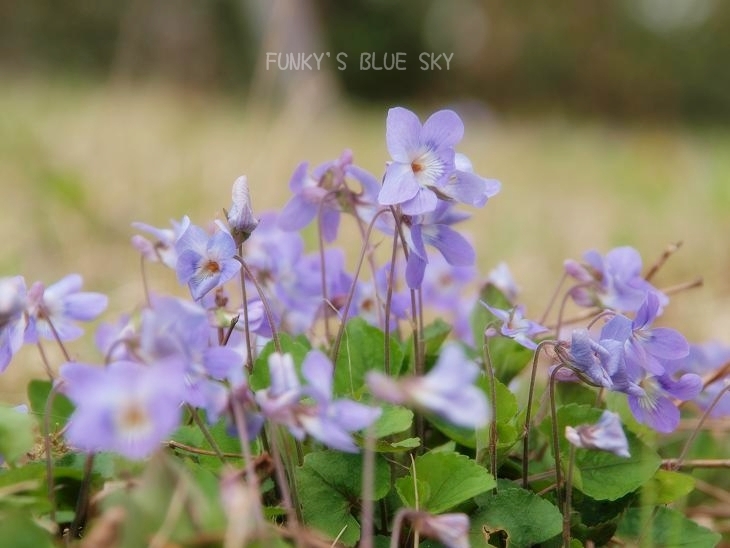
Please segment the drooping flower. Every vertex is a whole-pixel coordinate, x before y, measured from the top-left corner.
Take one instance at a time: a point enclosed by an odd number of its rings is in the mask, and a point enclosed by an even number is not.
[[[435,366],[424,376],[403,377],[397,380],[376,371],[370,371],[367,375],[367,383],[373,395],[390,403],[410,405],[422,410],[434,413],[459,426],[478,429],[486,425],[489,419],[489,410],[485,394],[473,384],[480,374],[480,368],[465,356],[464,352],[456,343],[444,345]]]
[[[656,431],[663,433],[669,433],[675,430],[680,421],[680,413],[675,401],[686,401],[694,399],[702,391],[702,380],[698,375],[691,373],[685,373],[677,380],[669,374],[658,376],[647,376],[640,382],[644,394],[629,394],[628,401],[632,413],[639,423],[646,424]]]
[[[246,176],[240,176],[234,181],[232,189],[232,204],[230,210],[226,212],[227,219],[230,229],[231,234],[236,244],[239,245],[248,239],[257,226],[259,221],[254,215],[251,205],[250,192]]]
[[[628,442],[619,417],[616,413],[605,410],[597,423],[580,425],[575,427],[566,426],[565,435],[569,442],[577,447],[588,449],[596,449],[606,451],[626,458],[630,457]]]
[[[79,363],[67,363],[61,366],[62,391],[75,404],[75,410],[69,420],[66,438],[71,445],[86,452],[113,451],[131,459],[142,459],[153,453],[168,436],[178,427],[181,415],[180,405],[184,398],[185,391],[183,372],[178,362],[165,362],[150,366],[128,361],[117,361],[105,368]]]
[[[190,224],[190,217],[184,216],[180,222],[172,221],[172,228],[157,228],[145,223],[137,222],[132,223],[132,227],[138,230],[149,233],[154,238],[153,242],[140,235],[134,235],[131,240],[133,246],[141,253],[145,260],[152,262],[161,262],[169,268],[175,269],[177,261],[177,252],[174,245],[181,235],[186,231]]]
[[[104,294],[92,292],[82,292],[83,278],[77,274],[72,274],[45,288],[41,282],[34,283],[28,291],[28,305],[27,312],[29,320],[28,326],[25,332],[25,343],[36,343],[39,337],[52,340],[57,336],[62,341],[68,341],[78,338],[83,334],[83,329],[75,322],[84,322],[93,320],[101,314],[107,307],[108,299]]]
[[[409,254],[406,266],[406,281],[409,288],[416,289],[421,287],[426,267],[429,261],[425,245],[430,245],[436,248],[442,255],[448,264],[461,267],[474,265],[475,253],[473,247],[466,238],[453,229],[451,225],[466,219],[468,215],[454,210],[451,204],[441,201],[436,204],[434,210],[424,215],[412,216],[404,215],[402,219],[406,242],[409,249]]]
[[[354,165],[351,150],[345,150],[338,159],[321,164],[308,173],[309,164],[305,161],[297,167],[289,183],[290,189],[294,194],[284,207],[278,220],[280,228],[287,231],[299,231],[321,214],[321,224],[324,241],[331,242],[336,238],[339,226],[341,212],[357,214],[364,222],[370,222],[376,205],[375,199],[380,187],[378,181],[368,172]],[[347,184],[348,179],[357,181],[361,188],[357,191],[351,190]]]
[[[603,257],[596,251],[591,250],[584,254],[584,264],[568,259],[564,265],[566,273],[577,280],[579,284],[570,291],[571,298],[580,306],[597,306],[614,310],[618,312],[636,312],[644,302],[648,293],[653,293],[658,299],[660,310],[668,303],[668,297],[641,276],[642,262],[640,254],[633,248],[626,246],[612,249]]]
[[[18,352],[24,341],[24,334],[27,324],[25,313],[26,303],[26,289],[25,282],[22,276],[0,278],[0,374],[6,369],[14,355]]]
[[[525,317],[525,310],[523,305],[518,305],[509,310],[504,310],[490,306],[487,302],[480,301],[482,305],[490,311],[501,323],[499,331],[502,335],[511,339],[528,349],[533,350],[537,349],[537,343],[533,340],[536,336],[547,332],[549,329]]]
[[[308,384],[303,387],[299,381],[291,355],[274,353],[269,358],[271,381],[270,388],[256,391],[256,399],[265,417],[288,428],[294,437],[301,440],[308,434],[328,446],[346,452],[357,452],[358,449],[351,437],[351,433],[367,427],[379,417],[381,410],[346,399],[332,400],[333,367],[327,356],[316,350],[312,350],[307,355],[302,365],[302,375]]]
[[[236,252],[236,245],[231,234],[223,230],[219,230],[210,236],[201,228],[191,224],[174,245],[178,255],[176,267],[177,276],[180,283],[187,284],[194,299],[199,300],[208,292],[229,280],[239,272],[241,265],[235,258]]]
[[[449,513],[436,515],[421,511],[413,510],[406,510],[407,514],[410,519],[413,528],[425,537],[437,540],[447,548],[469,548],[469,531],[470,523],[469,518],[466,514],[460,513]]]

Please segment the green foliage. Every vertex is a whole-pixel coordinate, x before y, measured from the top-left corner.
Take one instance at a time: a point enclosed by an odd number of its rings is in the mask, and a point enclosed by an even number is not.
[[[0,407],[0,457],[11,463],[15,461],[30,450],[33,445],[35,437],[34,431],[35,421],[31,416],[8,407]]]
[[[268,361],[269,356],[275,352],[276,350],[273,340],[268,342],[255,361],[253,371],[249,377],[249,385],[253,391],[270,387],[270,375]],[[282,352],[291,354],[298,371],[303,360],[311,346],[305,337],[293,337],[285,333],[279,333],[279,339]]]
[[[332,538],[338,538],[345,546],[354,546],[360,536],[360,526],[358,521],[362,491],[362,456],[342,453],[328,450],[310,453],[305,458],[303,466],[296,468],[295,476],[305,523]],[[378,458],[376,462],[373,489],[373,500],[379,500],[386,496],[390,488],[390,475],[386,462]]]
[[[396,490],[400,498],[406,506],[428,511],[437,514],[450,510],[475,496],[496,486],[495,480],[484,468],[468,457],[454,452],[430,452],[415,458],[411,471],[408,475],[398,479],[395,484]]]
[[[498,492],[482,495],[478,499],[479,508],[471,517],[470,539],[473,546],[481,546],[490,536],[505,537],[507,547],[526,548],[547,540],[561,532],[562,528],[562,514],[552,503],[529,491],[511,485],[507,482],[499,482]]]
[[[39,420],[43,421],[46,414],[47,400],[51,397],[52,383],[46,380],[34,380],[29,381],[28,388],[28,398],[32,412],[39,417]],[[48,414],[48,421],[51,432],[59,429],[63,427],[74,410],[73,404],[62,394],[56,392],[52,395],[53,399]]]
[[[371,370],[384,371],[385,334],[382,330],[370,325],[361,318],[352,318],[347,323],[335,366],[334,381],[334,394],[344,396],[351,396],[359,394],[365,382],[365,374]],[[389,342],[390,364],[390,370],[392,374],[396,374],[400,371],[403,360],[403,353],[395,338],[391,337]]]
[[[617,533],[618,537],[639,546],[660,546],[664,548],[714,548],[720,540],[720,534],[699,525],[676,510],[661,506],[655,508],[647,507],[633,508],[629,510],[619,526]]]
[[[597,499],[615,500],[641,487],[653,477],[661,464],[661,460],[655,451],[648,447],[630,432],[626,432],[631,456],[627,458],[618,456],[606,451],[575,449],[574,487],[591,497]],[[569,445],[564,435],[565,427],[595,422],[600,418],[601,410],[578,404],[570,404],[557,409],[559,443],[563,468],[567,468],[569,456]],[[543,433],[550,438],[552,430],[551,420],[546,420],[542,426]]]

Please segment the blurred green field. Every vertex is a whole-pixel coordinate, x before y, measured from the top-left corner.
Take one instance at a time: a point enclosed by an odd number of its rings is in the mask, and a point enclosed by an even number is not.
[[[161,226],[185,213],[202,225],[229,205],[231,183],[240,173],[248,175],[256,211],[281,207],[287,199],[289,175],[302,159],[316,163],[336,157],[343,148],[352,148],[358,164],[379,176],[387,159],[384,139],[385,111],[341,106],[322,109],[303,100],[287,105],[253,107],[231,97],[187,94],[157,86],[131,87],[63,85],[29,81],[4,84],[0,89],[1,275],[23,274],[29,283],[37,279],[50,283],[71,271],[84,274],[87,288],[110,294],[110,318],[142,301],[138,254],[129,245],[132,220]],[[704,277],[705,287],[677,296],[666,313],[666,323],[682,329],[691,341],[730,338],[730,129],[610,125],[551,118],[505,119],[469,105],[453,105],[465,119],[466,135],[460,150],[470,156],[478,173],[502,180],[504,190],[464,226],[477,246],[480,268],[485,273],[500,261],[507,261],[521,287],[528,310],[539,316],[560,276],[564,258],[579,258],[586,249],[606,250],[615,245],[634,245],[650,263],[671,243],[682,240],[685,245],[654,280],[660,287]],[[33,350],[26,348],[0,379],[0,401],[21,402],[26,378],[44,376]],[[153,286],[177,291],[173,275],[153,268]],[[85,343],[70,346],[81,359]]]

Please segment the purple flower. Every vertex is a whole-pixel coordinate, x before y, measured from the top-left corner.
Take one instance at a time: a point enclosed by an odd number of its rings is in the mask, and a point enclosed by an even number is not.
[[[421,287],[426,266],[429,262],[425,247],[426,243],[438,249],[448,264],[461,267],[474,265],[475,253],[473,248],[466,238],[451,228],[451,225],[466,219],[468,215],[455,212],[450,204],[446,202],[439,202],[433,211],[423,215],[413,216],[403,215],[406,242],[410,251],[406,267],[406,281],[409,288],[416,289]]]
[[[706,385],[694,400],[700,408],[704,410],[708,408],[722,391],[726,388],[728,381],[726,372],[730,364],[730,347],[718,341],[709,341],[701,344],[692,344],[688,355],[684,358],[671,363],[671,368],[675,371],[691,372],[702,375]],[[726,391],[710,412],[710,417],[717,418],[730,416],[730,393]]]
[[[194,299],[198,300],[211,290],[223,284],[237,274],[241,267],[240,263],[234,258],[236,254],[236,245],[231,235],[221,229],[210,237],[201,227],[191,225],[180,237],[175,246],[178,256],[176,267],[177,276],[179,281],[187,284]]]
[[[36,282],[28,291],[28,311],[29,323],[25,333],[25,343],[36,343],[39,336],[51,340],[55,339],[54,330],[60,340],[65,341],[76,339],[83,334],[83,329],[76,324],[77,321],[91,321],[101,314],[107,307],[108,299],[104,294],[80,291],[84,281],[79,274],[72,274],[45,288],[40,282]]]
[[[22,276],[0,278],[0,373],[6,369],[14,355],[18,352],[24,341],[24,334],[27,324],[25,310],[27,303],[25,282]]]
[[[619,247],[609,251],[604,258],[596,251],[589,251],[584,254],[585,265],[569,259],[564,264],[566,273],[580,282],[569,293],[579,306],[599,306],[622,312],[635,312],[640,308],[648,293],[652,293],[657,297],[660,309],[668,303],[668,298],[641,276],[642,262],[639,252],[630,247]]]
[[[352,432],[366,428],[379,417],[381,410],[346,399],[332,400],[333,366],[327,357],[316,349],[308,353],[302,365],[302,375],[309,385],[302,387],[297,376],[291,355],[274,353],[269,358],[271,384],[269,388],[257,391],[256,399],[265,417],[279,424],[286,426],[294,437],[301,440],[308,434],[328,446],[345,452],[357,452],[358,450],[351,437]]]
[[[435,210],[438,200],[437,191],[440,187],[444,187],[455,168],[455,155],[454,146],[463,138],[464,128],[462,121],[454,111],[442,110],[431,115],[422,126],[415,113],[404,108],[398,107],[389,110],[386,123],[386,139],[388,150],[393,160],[387,167],[382,187],[378,196],[379,203],[383,205],[400,205],[405,215],[419,215]]]
[[[573,331],[571,343],[567,355],[562,355],[561,359],[585,380],[591,384],[611,390],[639,396],[643,395],[643,390],[630,378],[626,369],[623,341],[602,337],[600,341],[594,341],[586,329],[578,329]],[[559,355],[563,352],[558,348]]]
[[[295,194],[286,204],[279,218],[279,227],[287,231],[297,231],[304,227],[321,214],[322,230],[325,241],[332,242],[336,238],[342,211],[356,214],[367,223],[373,215],[372,211],[375,207],[375,198],[379,189],[379,184],[373,176],[364,170],[352,164],[353,159],[351,150],[345,150],[338,159],[324,163],[308,174],[308,162],[303,162],[297,167],[289,183],[290,190]],[[353,192],[346,183],[347,178],[356,180],[361,186],[361,192]]]
[[[461,513],[451,513],[435,515],[420,511],[407,511],[414,529],[418,530],[421,535],[437,540],[447,548],[469,548],[469,528],[470,524],[468,515]]]
[[[470,160],[464,154],[455,153],[455,170],[448,179],[445,186],[439,189],[440,193],[456,201],[477,207],[481,207],[485,205],[488,199],[496,195],[501,189],[501,183],[494,179],[485,179],[475,174]]]
[[[683,401],[692,400],[702,391],[702,380],[698,375],[691,373],[686,373],[677,380],[668,374],[657,376],[649,376],[643,379],[641,383],[644,393],[636,395],[629,394],[628,401],[632,413],[639,423],[646,424],[658,432],[669,433],[675,430],[680,421],[680,413],[674,400]]]
[[[497,288],[508,300],[511,303],[515,302],[519,294],[519,289],[509,269],[508,265],[504,262],[501,262],[489,272],[486,282]]]
[[[648,293],[646,299],[637,312],[636,317],[632,321],[620,315],[616,316],[607,323],[602,330],[602,337],[625,341],[626,362],[630,375],[638,377],[643,370],[657,376],[665,373],[665,364],[667,360],[677,360],[686,356],[689,352],[689,345],[684,337],[678,331],[668,328],[655,328],[651,327],[660,310],[659,298],[653,293]]]
[[[156,239],[152,242],[143,236],[137,235],[132,236],[132,245],[141,253],[145,260],[152,262],[160,261],[166,266],[174,270],[177,262],[177,253],[175,249],[175,244],[178,239],[187,229],[190,224],[190,219],[185,215],[180,222],[172,221],[173,228],[169,229],[165,228],[161,229],[139,222],[131,223],[133,228],[149,233]]]
[[[60,369],[64,392],[74,404],[76,408],[69,421],[66,437],[71,445],[86,452],[113,451],[131,459],[142,459],[154,452],[167,437],[178,427],[180,419],[180,403],[184,399],[185,389],[182,371],[177,363],[171,362],[149,366],[127,361],[112,362],[106,369],[79,363],[66,363]]]
[[[630,457],[627,439],[621,424],[619,416],[615,413],[605,410],[597,423],[592,425],[587,424],[574,427],[566,426],[565,431],[565,435],[569,442],[579,448],[603,450],[622,457]]]
[[[367,374],[367,383],[373,395],[387,402],[398,404],[405,404],[434,413],[459,426],[476,429],[485,426],[489,419],[489,410],[485,394],[477,387],[473,385],[480,373],[479,367],[473,362],[467,359],[462,349],[456,344],[448,344],[443,347],[436,363],[429,373],[424,376],[407,377],[395,380],[377,371],[372,371]]]
[[[524,306],[520,305],[516,306],[510,310],[504,310],[493,307],[485,302],[479,301],[484,306],[501,322],[500,333],[504,336],[514,340],[521,345],[531,350],[535,350],[538,347],[534,340],[534,337],[550,330],[549,329],[535,322],[524,317]]]
[[[254,216],[251,204],[249,188],[246,176],[240,176],[234,181],[232,189],[232,204],[230,210],[226,212],[228,222],[233,240],[239,245],[248,239],[259,223],[258,219]]]

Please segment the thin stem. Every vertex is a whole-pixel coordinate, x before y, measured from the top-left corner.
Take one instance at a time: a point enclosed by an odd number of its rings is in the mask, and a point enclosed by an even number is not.
[[[565,366],[559,363],[553,370],[550,375],[549,382],[549,394],[551,414],[552,424],[552,432],[553,454],[555,462],[556,489],[557,505],[559,507],[563,506],[561,502],[562,496],[561,487],[563,483],[562,478],[561,459],[560,455],[559,436],[557,420],[557,416],[555,392],[555,381],[556,373]]]
[[[367,244],[368,248],[367,256],[374,285],[377,277],[377,268],[373,251],[373,247],[369,243],[366,238],[366,228],[363,219],[356,215],[355,215],[360,233],[364,243]],[[383,310],[380,305],[382,302],[376,290],[375,294],[377,303],[379,305],[377,308],[379,324],[377,325],[383,325],[384,321],[383,314]]]
[[[563,513],[563,543],[565,548],[570,548],[571,540],[571,518],[572,490],[573,474],[575,463],[575,446],[570,443],[569,456],[569,461],[566,479],[565,505]]]
[[[245,462],[245,467],[246,481],[257,494],[257,503],[255,521],[258,527],[263,521],[263,515],[261,507],[259,481],[255,468],[253,457],[251,453],[250,442],[246,425],[244,410],[238,399],[234,396],[231,401],[235,423]]]
[[[151,307],[151,300],[148,281],[147,276],[146,261],[144,256],[140,254],[140,267],[144,294],[147,307]]]
[[[564,272],[559,281],[554,291],[553,292],[544,312],[539,322],[541,325],[545,323],[549,314],[553,307],[562,286],[567,278],[567,273]]]
[[[365,436],[365,445],[363,459],[362,490],[361,534],[359,548],[373,548],[374,502],[375,450],[374,449],[375,441],[372,424],[366,429]]]
[[[234,258],[241,263],[242,269],[254,285],[261,300],[264,308],[264,311],[272,333],[272,339],[277,352],[282,353],[282,349],[272,311],[267,298],[263,290],[258,281],[241,256],[237,256]]]
[[[654,276],[663,266],[671,256],[679,250],[684,243],[680,241],[673,244],[668,245],[662,254],[654,264],[650,268],[644,278],[646,281],[650,281]]]
[[[93,452],[86,455],[84,467],[84,474],[76,505],[74,518],[70,530],[70,534],[76,538],[80,537],[82,529],[87,518],[89,506],[89,493],[91,481],[91,476],[93,468],[94,456]]]
[[[282,504],[287,515],[288,527],[293,530],[297,545],[301,545],[300,535],[298,533],[299,527],[298,508],[295,508],[289,486],[290,485],[279,448],[279,429],[276,426],[272,434],[270,442],[270,447],[274,465],[274,469],[282,500]]]
[[[207,427],[200,417],[197,409],[190,404],[186,404],[193,420],[201,431],[204,437],[220,461],[225,463],[225,458],[217,443]]]
[[[497,446],[498,442],[497,421],[497,406],[496,379],[488,345],[488,338],[485,333],[483,347],[483,356],[485,368],[485,372],[490,381],[490,396],[491,418],[489,428],[490,470],[496,481],[497,475]],[[494,491],[496,493],[496,485]]]
[[[247,293],[245,279],[245,272],[242,265],[240,272],[240,279],[244,327],[244,333],[247,356],[246,367],[250,375],[253,370],[253,354],[250,330]],[[238,245],[238,255],[243,258],[243,245],[242,243]],[[232,324],[231,329],[231,334],[234,324]]]
[[[45,456],[46,471],[50,509],[49,514],[50,520],[55,523],[56,521],[56,507],[55,488],[53,472],[53,465],[52,446],[50,430],[50,417],[52,406],[59,389],[62,385],[63,381],[53,385],[49,393],[44,407],[43,424],[43,433]]]
[[[558,316],[555,327],[555,338],[559,338],[561,329],[563,324],[563,320],[565,309],[567,302],[571,295],[571,290],[576,289],[583,287],[588,287],[593,284],[590,282],[583,282],[585,283],[580,283],[573,286],[565,293],[561,301]]]
[[[358,262],[346,301],[341,313],[341,322],[330,353],[330,358],[333,364],[336,364],[337,359],[344,332],[357,283],[362,267],[367,249],[367,243],[368,243],[377,218],[381,214],[388,211],[388,209],[381,209],[376,213],[368,226],[365,242],[363,244]]]
[[[384,332],[384,370],[386,375],[390,375],[390,324],[392,300],[394,285],[396,257],[398,246],[398,235],[397,231],[394,235],[388,279],[386,300],[385,305]]]
[[[37,341],[36,345],[39,351],[41,357],[41,361],[51,382],[55,379],[54,375],[47,356],[44,349],[40,339],[40,337]]]
[[[327,294],[326,265],[325,246],[323,232],[323,209],[324,205],[328,199],[336,195],[337,190],[329,190],[319,203],[317,213],[318,243],[320,259],[321,289],[322,293],[322,307],[324,318],[324,327],[326,340],[331,340],[330,325],[329,321],[330,317],[328,306],[329,300]]]
[[[527,488],[528,484],[529,452],[529,436],[532,408],[537,371],[538,359],[540,351],[548,344],[557,345],[556,341],[541,341],[537,346],[534,354],[529,387],[528,392],[528,396],[523,433],[523,441],[522,484],[523,488]]]
[[[393,524],[393,528],[391,536],[390,548],[399,548],[399,539],[401,532],[403,521],[410,511],[408,508],[400,508],[396,513]]]
[[[675,463],[675,470],[680,468],[691,446],[702,427],[704,422],[723,396],[730,390],[730,384],[719,391],[700,419],[696,427],[691,433],[689,437],[685,443],[681,452]]]
[[[162,445],[171,449],[181,450],[189,453],[207,456],[218,456],[215,451],[203,449],[178,442],[174,440],[162,441]],[[230,459],[232,458],[243,459],[244,455],[242,453],[224,452],[222,454],[225,458]]]
[[[683,459],[683,460],[671,458],[669,459],[663,459],[662,462],[661,467],[668,470],[689,469],[701,468],[706,469],[725,469],[730,468],[730,459]]]

